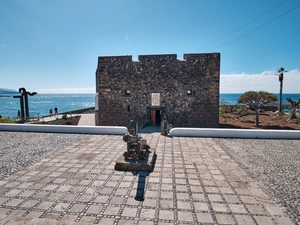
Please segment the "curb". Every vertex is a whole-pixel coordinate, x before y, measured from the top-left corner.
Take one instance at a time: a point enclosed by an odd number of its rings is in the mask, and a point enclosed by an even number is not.
[[[168,134],[168,136],[189,137],[200,137],[223,138],[233,138],[254,139],[300,139],[300,131],[290,130],[270,130],[236,129],[224,129],[204,128],[172,128]]]
[[[123,135],[128,133],[128,129],[126,127],[118,126],[84,126],[62,125],[45,125],[23,124],[10,124],[0,123],[0,131],[24,132],[33,132],[54,133],[64,133],[85,134],[98,134],[119,135]]]

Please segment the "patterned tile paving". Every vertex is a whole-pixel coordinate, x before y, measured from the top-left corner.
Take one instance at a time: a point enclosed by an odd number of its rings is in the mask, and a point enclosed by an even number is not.
[[[143,134],[151,147],[156,149],[157,156],[153,173],[114,171],[115,160],[126,150],[126,144],[122,140],[122,136],[96,135],[91,135],[79,143],[72,145],[57,153],[0,181],[0,224],[133,224],[245,224],[293,224],[280,208],[273,204],[271,200],[247,174],[217,145],[210,138],[170,138],[155,134]]]

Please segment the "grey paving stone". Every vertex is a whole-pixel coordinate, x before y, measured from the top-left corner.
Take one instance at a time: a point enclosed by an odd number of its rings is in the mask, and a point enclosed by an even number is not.
[[[202,224],[262,224],[274,221],[293,224],[283,210],[274,204],[269,196],[248,175],[212,138],[169,138],[155,133],[142,135],[148,140],[148,144],[156,149],[157,157],[153,171],[149,173],[142,172],[116,171],[114,167],[116,159],[123,153],[126,147],[121,136],[107,135],[87,135],[72,144],[60,149],[15,173],[0,180],[0,224],[12,220],[17,224],[26,222],[60,224],[58,223],[81,224],[95,223],[102,224]]]

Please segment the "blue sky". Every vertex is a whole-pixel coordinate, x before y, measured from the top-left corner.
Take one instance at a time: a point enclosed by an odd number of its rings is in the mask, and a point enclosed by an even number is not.
[[[138,55],[157,54],[177,54],[179,59],[183,58],[183,53],[198,53],[221,52],[221,78],[220,91],[224,93],[239,93],[251,90],[261,90],[277,93],[279,89],[278,79],[275,75],[278,67],[285,67],[289,72],[285,73],[283,92],[288,93],[299,93],[300,81],[300,0],[200,0],[108,0],[53,0],[49,1],[21,0],[2,0],[0,4],[0,88],[17,89],[24,86],[28,91],[37,91],[41,93],[95,93],[95,74],[98,56],[131,55],[136,59]]]

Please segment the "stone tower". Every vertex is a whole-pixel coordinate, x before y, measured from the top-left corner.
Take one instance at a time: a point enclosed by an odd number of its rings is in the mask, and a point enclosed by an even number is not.
[[[215,128],[219,126],[219,92],[220,70],[220,53],[210,53],[206,54],[184,54],[184,60],[178,60],[176,54],[158,55],[140,55],[137,61],[132,61],[132,56],[111,56],[98,58],[98,66],[96,72],[96,88],[98,95],[98,104],[99,108],[96,118],[96,124],[102,126],[129,126],[131,120],[138,122],[140,128],[145,125],[159,125],[162,119],[165,119],[175,127],[188,127]]]

